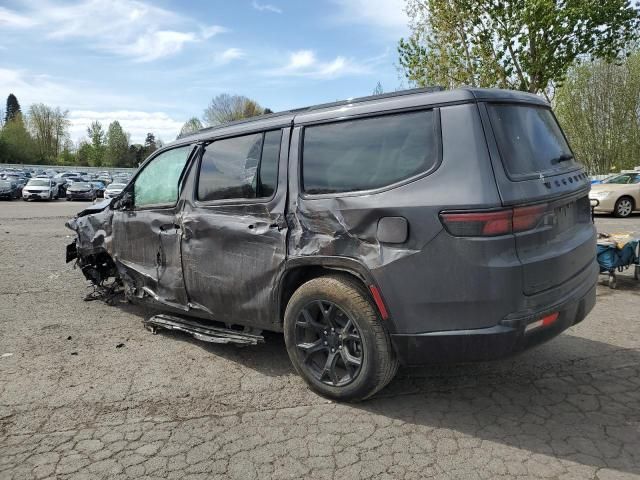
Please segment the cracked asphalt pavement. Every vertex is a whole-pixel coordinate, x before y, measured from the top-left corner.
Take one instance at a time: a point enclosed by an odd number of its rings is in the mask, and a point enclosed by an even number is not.
[[[247,348],[206,344],[177,333],[149,334],[140,322],[148,313],[127,303],[112,307],[100,302],[83,302],[88,287],[79,271],[64,263],[64,246],[72,239],[63,222],[82,206],[61,201],[50,203],[0,202],[0,479],[45,478],[169,478],[184,479],[237,478],[391,479],[442,478],[495,479],[500,478],[615,479],[640,477],[640,286],[628,272],[621,276],[617,291],[600,284],[596,308],[585,321],[550,342],[517,357],[496,362],[401,369],[396,379],[373,399],[356,405],[331,403],[309,391],[290,366],[281,335],[266,335],[266,344]],[[600,231],[640,231],[640,216],[625,220],[597,217]]]

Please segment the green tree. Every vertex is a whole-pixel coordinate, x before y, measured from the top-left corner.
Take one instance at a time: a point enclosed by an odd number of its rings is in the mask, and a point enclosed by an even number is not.
[[[93,152],[93,148],[91,144],[84,140],[79,142],[76,154],[76,164],[79,166],[89,166],[92,158]]]
[[[144,146],[139,144],[134,144],[129,146],[127,158],[127,167],[136,167],[140,165],[145,159],[144,152]]]
[[[603,60],[579,62],[571,69],[563,86],[557,90],[554,100],[557,116],[577,157],[591,174],[605,174],[617,169],[633,168],[639,164],[640,155],[640,51],[635,51],[622,62],[614,63]]]
[[[126,166],[129,146],[129,141],[128,136],[121,126],[119,122],[116,120],[109,125],[106,136],[106,148],[104,158],[105,165],[117,167]]]
[[[146,158],[158,148],[156,142],[155,135],[152,133],[147,133],[146,137],[145,138],[143,154],[144,158]]]
[[[94,166],[102,166],[104,157],[105,145],[105,134],[102,126],[99,121],[93,121],[86,131],[91,143],[91,150],[89,158],[89,165]]]
[[[8,163],[34,163],[36,156],[36,148],[34,142],[25,125],[21,113],[17,113],[8,121],[5,124],[0,132],[0,139],[3,145],[2,161]]]
[[[73,142],[67,137],[63,143],[62,149],[58,157],[58,164],[63,165],[76,165],[76,156],[73,150]]]
[[[59,107],[53,108],[43,104],[33,104],[29,109],[28,123],[34,140],[36,144],[39,161],[43,163],[55,163],[58,156],[69,133],[67,133],[69,124],[67,111],[61,111]]]
[[[196,117],[192,117],[184,123],[177,138],[181,138],[188,135],[195,133],[203,128],[201,121]]]
[[[406,0],[412,33],[408,39],[401,39],[399,43],[399,63],[407,79],[418,86],[441,85],[447,87],[470,86],[511,88],[536,93],[544,92],[549,86],[560,85],[576,59],[586,56],[612,60],[638,35],[640,16],[638,9],[628,0]]]
[[[213,98],[204,112],[203,118],[206,124],[211,126],[251,117],[262,114],[264,110],[257,102],[244,96],[224,93]]]
[[[6,109],[5,113],[4,122],[7,123],[21,113],[21,108],[16,96],[12,93],[10,93],[7,98],[6,105]]]

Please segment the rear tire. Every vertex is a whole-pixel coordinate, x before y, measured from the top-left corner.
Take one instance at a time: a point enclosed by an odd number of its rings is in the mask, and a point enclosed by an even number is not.
[[[345,275],[331,275],[313,279],[300,286],[292,296],[285,311],[284,326],[285,341],[288,353],[294,367],[312,389],[322,395],[338,401],[358,401],[368,398],[383,388],[391,381],[398,369],[398,361],[392,348],[390,338],[375,308],[361,284]]]
[[[614,216],[621,218],[625,218],[630,216],[634,209],[634,203],[632,198],[624,196],[618,199],[615,204],[614,211]]]

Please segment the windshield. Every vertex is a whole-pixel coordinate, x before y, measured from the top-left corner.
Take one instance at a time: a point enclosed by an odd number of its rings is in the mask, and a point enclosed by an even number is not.
[[[88,183],[82,182],[74,182],[72,186],[69,188],[78,190],[83,189],[90,189],[91,187],[92,186]]]
[[[27,184],[27,186],[32,186],[47,187],[49,186],[49,182],[48,180],[38,179],[32,179],[34,180],[30,180]]]
[[[604,180],[603,183],[612,184],[635,184],[640,183],[640,174],[621,174],[623,175],[618,175],[614,177]]]
[[[563,170],[578,166],[556,120],[549,108],[526,105],[504,104],[493,104],[488,107],[492,126],[504,165],[509,174],[517,176],[535,174],[557,170]]]
[[[7,188],[11,187],[12,183],[8,181],[4,180],[0,180],[0,187],[3,188]]]
[[[107,187],[107,190],[121,190],[127,185],[119,183],[117,184],[112,184]]]

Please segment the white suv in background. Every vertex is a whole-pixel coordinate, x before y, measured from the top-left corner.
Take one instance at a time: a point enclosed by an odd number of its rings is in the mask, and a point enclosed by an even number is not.
[[[47,178],[33,178],[27,182],[22,191],[22,197],[25,201],[37,199],[50,200],[58,199],[58,187],[56,183]]]
[[[125,187],[127,185],[123,183],[110,183],[106,188],[104,192],[104,199],[113,198],[120,194]]]

